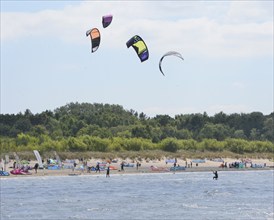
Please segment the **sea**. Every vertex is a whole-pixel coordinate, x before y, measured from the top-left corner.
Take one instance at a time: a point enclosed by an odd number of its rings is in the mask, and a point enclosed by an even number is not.
[[[125,174],[110,174],[109,179],[102,173],[97,175],[59,176],[23,177],[1,178],[1,220],[40,220],[91,219],[132,220],[136,219],[150,220],[159,220],[163,219],[174,220],[180,219],[191,220],[204,219],[215,220],[237,220],[258,220],[263,219],[274,220],[274,183],[273,170],[264,171],[219,171],[219,180],[213,180],[213,172],[151,173]]]

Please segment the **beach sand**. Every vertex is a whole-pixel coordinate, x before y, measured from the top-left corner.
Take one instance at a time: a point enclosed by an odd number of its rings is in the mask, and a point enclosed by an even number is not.
[[[205,160],[205,163],[192,163],[192,168],[190,163],[192,159],[186,159],[188,160],[177,159],[177,165],[186,167],[186,169],[182,171],[175,171],[178,172],[212,172],[213,170],[224,171],[240,171],[269,170],[273,170],[274,162],[267,159],[252,159],[252,164],[262,165],[264,168],[250,168],[251,164],[247,162],[247,166],[244,168],[224,168],[220,167],[223,162],[217,162],[210,160]],[[168,172],[171,167],[173,167],[173,163],[166,163],[166,159],[160,160],[153,160],[147,161],[143,160],[140,166],[137,171],[136,165],[136,161],[135,163],[130,159],[123,160],[119,158],[116,159],[119,160],[115,163],[111,163],[110,165],[116,167],[118,170],[111,170],[110,175],[116,174],[147,173]],[[106,171],[97,172],[93,171],[87,172],[85,169],[84,171],[80,169],[82,162],[76,160],[77,165],[75,170],[69,169],[52,170],[44,169],[38,169],[36,174],[34,169],[30,170],[30,175],[15,175],[11,174],[8,176],[1,176],[1,178],[23,177],[56,176],[81,175],[106,175]],[[89,159],[88,162],[88,166],[96,166],[97,162],[104,162],[104,160],[96,159]],[[228,164],[235,162],[240,162],[240,160],[233,158],[222,158],[225,164],[225,161]],[[134,167],[124,167],[124,171],[121,171],[120,163],[123,161],[130,164],[134,164]],[[13,160],[11,160],[6,166],[6,171],[10,172],[12,170]],[[29,166],[32,168],[37,161],[30,161]],[[151,171],[151,165],[159,169],[159,171]]]

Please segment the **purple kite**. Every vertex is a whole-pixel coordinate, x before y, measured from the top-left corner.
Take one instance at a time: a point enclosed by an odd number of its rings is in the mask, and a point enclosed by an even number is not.
[[[106,15],[102,17],[102,24],[104,28],[108,27],[111,23],[113,18],[113,16],[111,15]]]

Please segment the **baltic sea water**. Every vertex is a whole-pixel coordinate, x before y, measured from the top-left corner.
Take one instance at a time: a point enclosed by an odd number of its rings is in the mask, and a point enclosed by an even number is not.
[[[234,171],[220,172],[218,181],[212,179],[213,175],[211,172],[192,172],[152,174],[147,173],[141,174],[116,174],[107,179],[104,174],[85,176],[52,176],[17,178],[1,178],[1,220],[39,220],[92,219],[158,219],[168,219],[172,220],[183,219],[211,219],[221,219],[258,220],[263,219],[270,220],[274,219],[274,203],[274,180],[273,171]]]

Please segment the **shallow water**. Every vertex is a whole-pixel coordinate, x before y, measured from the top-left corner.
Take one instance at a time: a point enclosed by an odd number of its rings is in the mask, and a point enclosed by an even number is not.
[[[74,219],[194,219],[270,219],[274,218],[273,202],[274,198],[273,171],[242,171],[230,172],[219,172],[219,180],[212,180],[213,174],[209,172],[185,173],[143,174],[112,175],[107,179],[105,175],[79,176],[74,176],[10,178],[1,178],[1,220],[18,219],[27,220],[49,219],[53,220]]]

